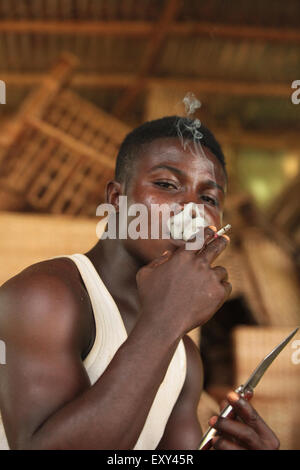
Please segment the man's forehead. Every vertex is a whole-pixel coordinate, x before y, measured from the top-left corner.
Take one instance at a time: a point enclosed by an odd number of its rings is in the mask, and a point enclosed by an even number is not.
[[[176,138],[165,138],[161,139],[157,139],[146,145],[141,152],[140,168],[146,172],[153,171],[157,168],[162,167],[167,167],[178,168],[179,172],[201,174],[206,174],[215,179],[224,186],[226,185],[226,179],[224,171],[220,162],[214,154],[206,147],[202,145],[194,146],[194,141],[186,141],[187,145],[183,146],[180,140]]]

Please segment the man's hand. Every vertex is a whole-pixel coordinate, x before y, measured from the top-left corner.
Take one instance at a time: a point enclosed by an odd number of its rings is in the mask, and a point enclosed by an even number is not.
[[[227,396],[228,401],[234,409],[235,415],[238,420],[227,418],[222,418],[215,416],[209,419],[209,424],[218,431],[218,435],[213,438],[213,448],[219,450],[278,450],[280,445],[278,438],[260,416],[250,403],[242,398],[236,392],[230,392]]]
[[[229,297],[232,287],[228,280],[228,274],[224,266],[216,266],[212,268],[211,265],[215,260],[225,249],[228,244],[228,237],[222,236],[213,240],[214,231],[208,227],[204,231],[205,241],[202,250],[186,250],[184,245],[173,253],[155,260],[140,269],[137,274],[137,285],[141,302],[143,314],[149,319],[158,318],[161,325],[167,325],[170,330],[175,330],[178,335],[182,336],[191,330],[207,322]]]

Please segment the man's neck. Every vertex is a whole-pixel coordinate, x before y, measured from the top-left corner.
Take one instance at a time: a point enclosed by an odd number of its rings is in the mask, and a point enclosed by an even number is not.
[[[101,240],[90,250],[85,254],[93,264],[101,279],[112,296],[118,306],[127,331],[131,329],[140,314],[140,305],[136,283],[136,274],[142,265],[138,260],[129,254],[125,249],[120,240],[116,239]]]

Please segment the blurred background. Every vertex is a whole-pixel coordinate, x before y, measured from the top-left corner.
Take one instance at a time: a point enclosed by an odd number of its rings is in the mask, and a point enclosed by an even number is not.
[[[223,148],[227,161],[229,188],[224,221],[233,225],[230,246],[218,261],[228,269],[233,288],[230,299],[202,329],[190,333],[201,350],[205,373],[205,391],[199,405],[199,418],[206,429],[208,419],[227,390],[243,382],[261,359],[300,322],[299,270],[300,266],[300,215],[299,198],[300,176],[300,95],[292,84],[300,78],[300,0],[230,0],[138,0],[0,0],[0,78],[5,95],[0,106],[0,285],[32,263],[58,255],[85,252],[96,243],[96,208],[103,200],[106,181],[113,177],[114,163],[120,143],[129,131],[146,120],[182,112],[182,100],[188,92],[195,94],[201,105],[195,116],[213,131]],[[279,436],[283,449],[300,449],[300,336],[299,332],[272,366],[258,386],[253,402],[258,410]]]

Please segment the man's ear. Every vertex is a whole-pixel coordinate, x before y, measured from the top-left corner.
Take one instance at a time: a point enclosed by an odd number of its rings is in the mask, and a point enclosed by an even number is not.
[[[105,202],[111,204],[115,208],[116,212],[119,212],[119,196],[124,194],[123,193],[123,189],[122,184],[114,180],[110,180],[107,184],[106,186],[105,195]]]

